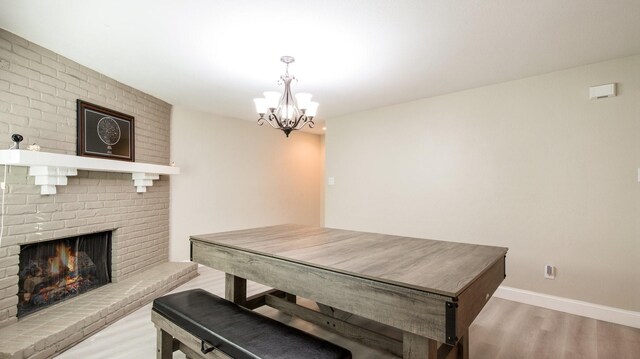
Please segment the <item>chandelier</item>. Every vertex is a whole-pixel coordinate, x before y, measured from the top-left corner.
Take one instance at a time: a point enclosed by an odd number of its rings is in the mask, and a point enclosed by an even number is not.
[[[254,99],[257,111],[259,115],[258,124],[261,126],[266,122],[276,129],[282,130],[288,138],[291,131],[300,129],[307,125],[311,128],[315,126],[313,119],[316,113],[319,103],[311,101],[312,95],[307,93],[299,93],[294,97],[291,91],[291,82],[296,78],[288,74],[289,64],[295,61],[294,57],[290,56],[282,56],[280,61],[286,64],[285,74],[281,76],[278,84],[284,83],[284,94],[273,91],[264,92],[264,98],[258,98]]]

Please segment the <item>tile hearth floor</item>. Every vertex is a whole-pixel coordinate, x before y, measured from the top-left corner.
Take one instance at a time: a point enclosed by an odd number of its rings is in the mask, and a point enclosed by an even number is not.
[[[16,323],[0,329],[0,358],[32,358],[36,359],[50,357],[111,323],[136,310],[146,303],[196,276],[196,263],[174,262],[160,264],[119,282],[100,287],[76,298],[70,299],[27,316]]]

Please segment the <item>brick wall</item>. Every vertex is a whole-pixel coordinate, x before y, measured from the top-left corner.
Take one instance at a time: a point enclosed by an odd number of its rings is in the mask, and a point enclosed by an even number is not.
[[[118,281],[168,259],[169,231],[169,179],[165,175],[144,193],[136,193],[130,174],[78,171],[78,176],[68,178],[68,186],[58,186],[56,195],[41,196],[33,178],[27,176],[27,167],[9,167],[6,183],[4,230],[0,252],[0,327],[16,322],[19,245],[92,232],[114,229],[113,242],[113,280]],[[76,100],[80,99],[134,116],[135,120],[135,161],[167,165],[169,161],[169,128],[171,105],[149,95],[125,85],[0,28],[0,149],[9,148],[11,133],[18,133],[24,136],[23,146],[34,143],[41,145],[41,151],[76,155]],[[5,167],[0,166],[0,177]]]

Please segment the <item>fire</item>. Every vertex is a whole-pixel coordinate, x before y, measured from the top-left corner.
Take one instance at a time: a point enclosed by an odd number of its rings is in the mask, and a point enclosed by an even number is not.
[[[109,279],[102,277],[109,265],[104,259],[100,258],[102,247],[83,242],[78,237],[53,241],[36,246],[25,247],[21,253],[19,276],[19,291],[18,316],[30,313],[53,303],[67,299],[108,283]],[[98,257],[100,268],[94,261],[92,255]]]
[[[65,285],[68,286],[73,284],[79,281],[79,277],[75,277],[71,278],[67,277],[66,279],[65,277]]]
[[[71,255],[68,260],[67,267],[69,270],[69,271],[73,272],[75,271],[76,263],[76,256]]]
[[[48,259],[49,268],[49,272],[52,274],[58,274],[59,272],[59,258],[57,257],[52,257]]]
[[[60,268],[65,267],[71,272],[75,272],[75,256],[74,256],[71,248],[67,247],[64,243],[60,243],[56,248],[56,256],[48,258],[49,272],[52,274],[60,274]]]

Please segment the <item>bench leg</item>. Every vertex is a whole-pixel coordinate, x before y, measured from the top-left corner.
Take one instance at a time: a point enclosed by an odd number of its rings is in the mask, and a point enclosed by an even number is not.
[[[157,359],[171,359],[173,356],[173,337],[168,333],[163,330],[158,328],[157,331]]]
[[[247,288],[246,279],[232,275],[227,273],[225,276],[225,299],[226,299],[235,303],[242,306],[245,306],[247,301]]]

